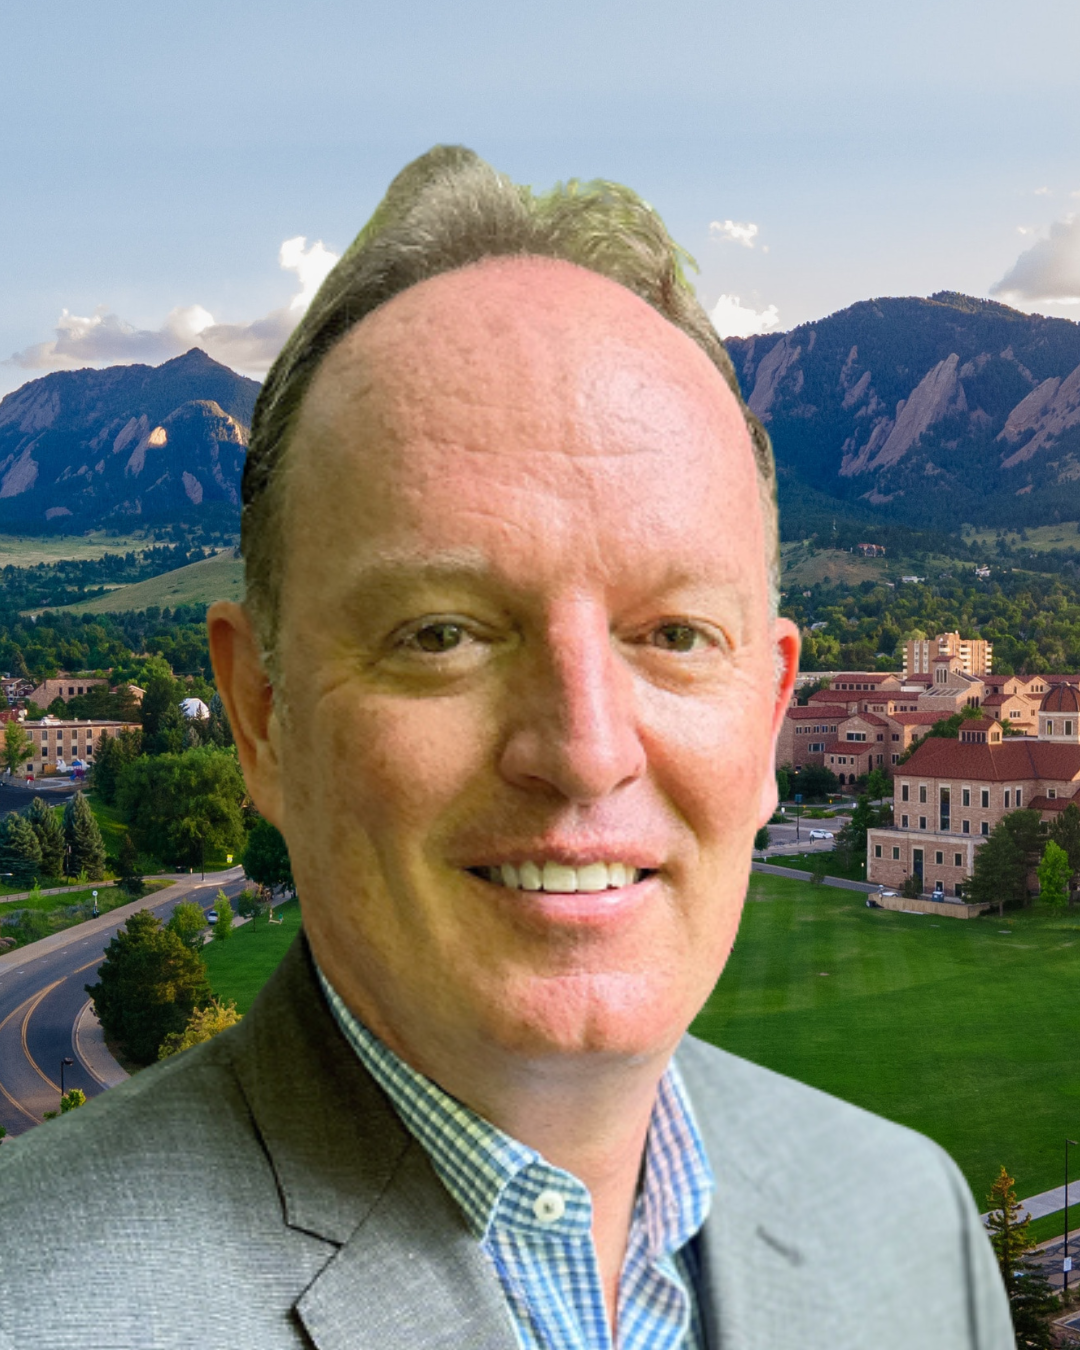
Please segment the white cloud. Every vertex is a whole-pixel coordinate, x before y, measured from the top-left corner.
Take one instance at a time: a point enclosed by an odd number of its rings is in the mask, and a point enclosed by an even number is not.
[[[158,329],[138,329],[101,306],[90,316],[80,316],[63,309],[53,339],[16,352],[4,364],[31,370],[70,369],[99,364],[160,363],[197,346],[232,368],[256,375],[264,374],[314,297],[317,290],[338,259],[320,240],[308,247],[304,235],[284,241],[278,254],[281,269],[295,273],[300,287],[288,305],[252,321],[232,324],[216,322],[210,311],[197,304],[173,309]]]
[[[1055,301],[1059,303],[1080,303],[1080,217],[1071,215],[1052,224],[1048,237],[1037,242],[1022,254],[1008,273],[990,289],[990,293],[1014,301]]]
[[[759,226],[755,223],[750,222],[742,223],[728,219],[722,222],[716,221],[710,222],[709,230],[711,237],[727,242],[734,242],[751,249],[755,247],[754,241],[759,233]]]
[[[1049,195],[1051,190],[1046,186],[1034,189],[1034,195],[1046,196]]]
[[[742,305],[739,296],[725,295],[720,296],[710,315],[713,324],[721,338],[755,336],[769,331],[779,324],[779,316],[776,304],[771,304],[760,312]]]

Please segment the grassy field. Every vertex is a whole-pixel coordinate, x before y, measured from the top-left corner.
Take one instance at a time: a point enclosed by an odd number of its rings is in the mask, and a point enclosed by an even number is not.
[[[1011,547],[1024,547],[1039,551],[1066,549],[1080,549],[1080,536],[1077,522],[1062,522],[1057,524],[1028,528],[1025,541],[1017,531],[1007,531],[1004,538]],[[997,538],[997,531],[993,529],[976,530],[965,526],[963,533],[968,541],[978,541],[993,547]]]
[[[805,853],[772,855],[761,859],[771,865],[786,867],[804,871],[812,871],[817,867],[822,867],[825,874],[834,877],[860,881],[865,880],[865,861],[860,858],[854,859],[845,866],[839,854],[831,851],[806,852]]]
[[[957,1160],[981,1205],[1001,1163],[1016,1177],[1019,1197],[1061,1185],[1064,1136],[1080,1137],[1080,999],[1080,913],[1058,916],[1032,911],[965,921],[866,909],[862,894],[754,873],[740,935],[725,973],[694,1027],[696,1033],[734,1052],[928,1134]],[[281,926],[244,925],[226,943],[210,943],[206,951],[214,991],[245,1011],[299,929],[298,906],[289,903]],[[1040,1220],[1040,1236],[1052,1236],[1058,1219]]]
[[[204,948],[211,986],[218,1000],[235,1002],[238,1010],[243,1013],[249,1009],[255,997],[284,955],[300,928],[300,910],[296,901],[289,901],[274,910],[275,919],[282,918],[282,923],[269,924],[266,918],[259,918],[234,929],[227,941],[213,941]]]
[[[58,612],[87,613],[113,613],[142,611],[152,606],[173,608],[181,604],[209,603],[218,599],[240,600],[243,596],[243,561],[233,556],[233,549],[227,549],[215,556],[131,585],[118,587],[99,597],[70,606],[58,607]]]
[[[59,535],[55,536],[27,537],[11,535],[0,535],[0,566],[30,567],[41,563],[50,564],[67,560],[95,560],[107,553],[123,554],[130,551],[139,551],[158,542],[152,533],[140,533],[128,535],[108,535],[100,530],[77,536]]]
[[[781,553],[782,573],[782,584],[786,586],[798,584],[808,586],[819,583],[827,576],[834,582],[840,581],[857,584],[867,580],[876,581],[883,579],[887,571],[886,559],[867,558],[842,550],[812,549],[802,542],[783,544]]]
[[[937,1140],[959,1163],[980,1202],[1002,1163],[1014,1174],[1021,1198],[1062,1184],[1063,1137],[1080,1129],[1080,1004],[1075,995],[1080,969],[1080,914],[1054,916],[1033,911],[966,921],[866,909],[862,895],[755,873],[739,938],[724,975],[694,1027],[698,1034],[739,1054],[919,1130]]]

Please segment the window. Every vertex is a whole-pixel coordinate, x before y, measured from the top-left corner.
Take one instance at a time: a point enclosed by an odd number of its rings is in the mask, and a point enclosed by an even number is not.
[[[943,851],[937,851],[935,855],[935,859],[936,865],[943,865],[944,856]]]
[[[882,854],[882,845],[874,845],[874,854],[875,858],[881,858]]]
[[[900,860],[900,850],[899,846],[893,846],[892,851],[892,856],[893,860]]]
[[[927,802],[927,788],[925,784],[919,786],[919,801],[921,805]]]
[[[984,836],[988,836],[990,831],[989,830],[989,822],[985,820],[981,822],[981,834]]]
[[[899,733],[894,733],[892,735],[892,740],[897,742],[901,739]]]
[[[1012,709],[1009,714],[1010,718],[1014,719],[1018,719],[1020,716],[1020,710],[1016,709]]]
[[[903,815],[901,819],[901,825],[903,829],[909,829],[909,818],[907,815]]]
[[[899,755],[895,753],[891,757],[891,762],[894,766],[898,763]]]
[[[950,831],[951,807],[951,789],[947,786],[939,786],[939,827],[942,832]]]
[[[904,782],[901,786],[901,800],[905,802],[909,801],[909,784]]]
[[[1022,804],[1022,789],[1018,787],[1015,790],[1015,804],[1016,808],[1020,808]]]
[[[963,867],[963,855],[960,853],[954,853],[954,866],[958,868]]]
[[[1063,734],[1070,737],[1073,733],[1073,724],[1071,720],[1066,720],[1064,723],[1064,730]]]
[[[988,788],[983,788],[981,791],[981,807],[984,809],[988,809],[990,804],[990,792]]]
[[[1056,799],[1056,788],[1050,787],[1047,794],[1049,799]]]
[[[849,741],[866,741],[868,735],[864,732],[846,732],[846,739]]]
[[[1010,789],[1004,789],[1004,808],[1009,810],[1011,802],[1011,793]]]
[[[919,829],[924,831],[927,827],[927,822],[926,817],[920,815],[919,820]]]
[[[970,821],[965,819],[961,823],[961,832],[964,834],[970,834]]]
[[[962,806],[969,807],[971,803],[971,795],[969,786],[962,788],[961,801]]]
[[[1050,736],[1054,735],[1054,724],[1053,720],[1047,720],[1046,725],[1046,734]]]

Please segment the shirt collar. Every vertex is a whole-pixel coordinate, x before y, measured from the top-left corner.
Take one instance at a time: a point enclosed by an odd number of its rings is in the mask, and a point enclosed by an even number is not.
[[[498,1226],[532,1237],[585,1236],[591,1231],[592,1211],[590,1192],[575,1176],[548,1163],[539,1153],[494,1126],[403,1061],[352,1014],[317,964],[319,981],[338,1024],[354,1052],[391,1101],[402,1122],[426,1152],[437,1174],[461,1209],[472,1233],[483,1240]],[[660,1080],[647,1140],[643,1184],[634,1216],[645,1224],[650,1258],[657,1259],[678,1250],[698,1232],[708,1214],[715,1182],[682,1079],[673,1061]],[[543,1217],[543,1200],[554,1190],[566,1206],[556,1222]]]

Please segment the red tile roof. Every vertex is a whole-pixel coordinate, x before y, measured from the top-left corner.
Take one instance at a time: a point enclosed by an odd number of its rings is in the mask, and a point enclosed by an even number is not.
[[[905,775],[947,778],[964,778],[976,781],[1012,781],[1030,779],[1044,779],[1052,781],[1068,781],[1080,778],[1080,745],[1057,744],[1026,737],[1004,739],[1001,744],[966,743],[944,738],[925,738],[902,768]]]
[[[885,718],[877,714],[866,712],[862,712],[851,715],[857,717],[868,724],[878,726],[887,726],[888,722]]]
[[[847,703],[856,703],[860,701],[860,697],[866,695],[866,691],[862,691],[862,695],[857,691],[820,690],[809,696],[808,703],[826,704]]]
[[[851,714],[846,706],[819,705],[791,706],[786,711],[786,716],[794,720],[809,719],[833,718],[840,720],[848,718]]]
[[[1029,804],[1029,809],[1045,812],[1062,812],[1070,803],[1073,799],[1069,797],[1058,797],[1052,799],[1043,795],[1034,796]]]
[[[899,676],[889,673],[856,672],[837,672],[833,677],[834,686],[837,680],[852,681],[857,681],[862,683],[877,684],[892,680],[898,680]]]

